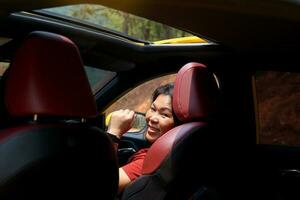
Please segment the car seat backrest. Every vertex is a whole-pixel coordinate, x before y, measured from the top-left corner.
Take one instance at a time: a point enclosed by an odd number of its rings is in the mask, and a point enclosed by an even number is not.
[[[92,118],[97,115],[96,104],[88,82],[77,46],[69,39],[63,36],[47,32],[37,31],[30,34],[21,45],[11,63],[4,85],[4,98],[8,113],[14,121],[21,118],[21,122],[0,131],[0,199],[54,199],[58,198],[69,199],[75,198],[100,199],[114,199],[118,186],[118,168],[116,156],[112,142],[105,132],[78,119]],[[34,119],[28,122],[27,118]]]

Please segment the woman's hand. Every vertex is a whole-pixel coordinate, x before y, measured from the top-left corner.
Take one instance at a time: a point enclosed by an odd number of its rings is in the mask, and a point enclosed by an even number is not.
[[[120,109],[122,110],[114,111],[112,114],[108,128],[107,132],[111,134],[115,135],[119,138],[121,138],[123,134],[127,132],[132,126],[133,121],[135,116],[135,112],[128,109],[124,110]]]

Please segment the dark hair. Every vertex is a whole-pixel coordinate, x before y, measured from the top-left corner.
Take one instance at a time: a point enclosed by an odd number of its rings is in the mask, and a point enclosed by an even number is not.
[[[153,92],[152,97],[152,101],[153,103],[160,94],[169,95],[171,98],[171,105],[173,106],[172,103],[173,99],[173,95],[174,85],[173,83],[168,83],[168,84],[160,86]],[[180,122],[176,115],[175,115],[173,107],[172,107],[172,113],[175,125],[179,125],[180,123]]]

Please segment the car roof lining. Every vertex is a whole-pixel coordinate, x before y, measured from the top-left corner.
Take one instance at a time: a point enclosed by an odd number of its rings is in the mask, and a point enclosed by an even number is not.
[[[259,49],[260,51],[275,50],[283,50],[287,51],[292,48],[296,48],[300,45],[300,41],[295,40],[300,34],[300,28],[298,24],[300,20],[300,4],[295,0],[280,1],[276,0],[263,1],[257,0],[245,1],[241,2],[237,0],[228,1],[218,0],[213,1],[205,0],[200,2],[197,0],[188,0],[183,3],[179,0],[164,0],[163,2],[159,0],[129,0],[122,2],[115,0],[65,0],[61,1],[57,0],[41,0],[37,1],[31,0],[3,0],[0,4],[3,11],[0,14],[4,15],[8,12],[13,11],[28,10],[73,4],[82,3],[92,3],[99,4],[134,14],[143,17],[173,26],[173,27],[189,31],[193,33],[200,33],[207,38],[213,41],[217,41],[232,48],[238,49],[240,51],[244,50]],[[274,40],[278,41],[274,49]],[[271,34],[273,39],[268,39]],[[193,19],[197,19],[197,24]],[[159,12],[156,11],[159,7]]]

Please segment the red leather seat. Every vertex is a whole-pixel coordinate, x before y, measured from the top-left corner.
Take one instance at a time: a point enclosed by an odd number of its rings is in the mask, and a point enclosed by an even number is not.
[[[212,179],[213,171],[216,156],[215,145],[213,142],[214,134],[216,133],[217,117],[220,111],[220,95],[217,83],[214,77],[203,64],[197,63],[188,63],[179,70],[174,84],[173,107],[175,114],[183,124],[172,129],[159,138],[150,148],[144,161],[143,170],[143,175],[125,189],[122,199],[144,199],[142,200],[153,199],[157,200],[164,199],[187,199],[199,188],[209,183]]]
[[[9,115],[17,124],[0,132],[0,199],[71,199],[75,198],[88,199],[114,199],[118,189],[118,168],[116,156],[111,141],[104,132],[97,128],[89,125],[84,122],[86,118],[96,117],[97,113],[95,101],[88,82],[77,46],[72,41],[65,37],[57,34],[36,31],[30,34],[20,47],[11,63],[6,79],[4,88],[5,102]]]

